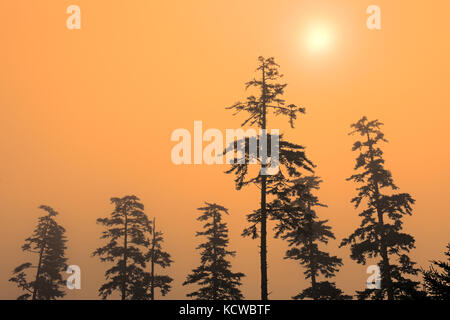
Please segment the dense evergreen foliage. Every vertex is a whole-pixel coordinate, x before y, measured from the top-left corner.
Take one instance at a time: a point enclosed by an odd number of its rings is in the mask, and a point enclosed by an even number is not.
[[[415,239],[410,235],[403,232],[403,217],[412,214],[412,206],[415,201],[410,194],[395,192],[399,189],[394,183],[391,172],[385,169],[383,155],[380,144],[387,141],[381,130],[382,123],[377,120],[370,121],[365,116],[353,125],[351,134],[361,137],[353,144],[353,151],[359,152],[356,162],[355,169],[356,173],[347,179],[358,185],[357,189],[358,193],[352,200],[356,208],[363,208],[359,215],[362,219],[361,224],[353,233],[342,241],[341,246],[351,246],[351,258],[364,265],[371,258],[378,259],[378,263],[381,273],[381,288],[377,290],[368,289],[358,292],[359,298],[363,299],[367,298],[380,299],[386,298],[390,300],[408,298],[420,295],[418,291],[418,282],[412,280],[406,276],[414,276],[418,274],[418,270],[408,254],[415,246]]]
[[[228,244],[228,229],[226,224],[222,219],[222,215],[229,213],[226,208],[217,204],[206,203],[205,207],[197,208],[202,213],[197,220],[205,222],[203,226],[204,231],[197,232],[197,236],[202,236],[206,237],[207,241],[199,245],[197,249],[201,250],[201,264],[188,275],[186,280],[182,285],[196,284],[200,287],[196,290],[188,294],[188,297],[193,297],[199,300],[239,300],[244,298],[239,288],[241,284],[241,278],[245,276],[243,273],[235,273],[231,271],[231,265],[227,258],[235,256],[235,252],[227,250]]]
[[[447,261],[432,261],[432,266],[430,266],[429,270],[423,272],[424,283],[428,296],[433,299],[440,300],[450,300],[450,242],[447,246],[447,251],[444,253],[447,257]]]
[[[102,262],[108,262],[114,264],[106,271],[105,275],[107,282],[102,285],[99,290],[99,294],[104,300],[116,291],[120,293],[122,300],[129,299],[145,299],[147,295],[146,284],[149,278],[145,271],[146,259],[145,251],[149,245],[148,237],[145,235],[151,228],[150,223],[144,211],[144,206],[136,196],[132,195],[121,198],[111,198],[111,202],[114,206],[114,210],[109,217],[97,219],[97,223],[103,225],[106,229],[100,238],[110,241],[108,243],[94,251],[93,256],[99,256]]]
[[[48,206],[43,205],[38,207],[48,213],[38,219],[38,224],[31,237],[27,238],[22,248],[23,251],[34,254],[38,256],[36,263],[27,262],[17,267],[13,271],[14,275],[9,281],[16,283],[18,287],[25,293],[18,297],[19,301],[28,299],[37,300],[50,300],[64,297],[65,293],[63,290],[65,283],[61,274],[67,269],[65,253],[67,240],[65,234],[65,229],[56,222],[55,217],[59,214],[55,210]],[[31,269],[36,269],[34,280],[29,280]]]
[[[289,245],[285,258],[298,261],[305,269],[304,273],[306,278],[310,280],[310,286],[301,291],[294,299],[335,300],[348,299],[352,297],[343,294],[342,290],[338,289],[334,282],[317,280],[320,274],[327,279],[332,278],[342,265],[342,260],[321,249],[320,245],[327,245],[329,240],[335,238],[330,226],[327,225],[328,220],[319,220],[316,211],[316,207],[325,207],[313,193],[315,189],[319,189],[320,180],[315,176],[303,176],[286,185],[284,192],[279,192],[277,197],[270,205],[273,219],[277,221],[275,229],[276,235],[287,241]]]

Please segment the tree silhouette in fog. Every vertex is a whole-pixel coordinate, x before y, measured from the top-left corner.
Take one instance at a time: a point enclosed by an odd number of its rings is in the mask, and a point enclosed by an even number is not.
[[[105,275],[107,282],[102,285],[99,290],[99,294],[104,300],[116,291],[120,293],[122,300],[131,299],[146,299],[146,292],[142,290],[144,285],[148,280],[149,276],[144,270],[146,266],[146,256],[144,252],[149,246],[148,236],[146,238],[146,232],[151,229],[150,223],[144,211],[144,206],[140,201],[138,197],[132,195],[121,198],[116,197],[111,198],[111,202],[114,206],[114,210],[109,217],[97,219],[97,223],[103,225],[106,229],[102,234],[101,239],[105,239],[109,241],[106,245],[95,250],[92,256],[99,256],[101,261],[113,263],[112,267],[106,271]]]
[[[284,115],[288,117],[290,125],[294,127],[294,121],[299,113],[304,113],[305,109],[291,104],[287,105],[282,98],[286,84],[279,82],[283,75],[279,73],[279,66],[272,57],[268,58],[258,57],[259,64],[256,71],[262,76],[258,79],[254,79],[246,83],[246,88],[256,88],[258,96],[252,95],[248,96],[245,102],[238,102],[226,109],[234,110],[236,115],[243,111],[248,114],[248,118],[243,122],[241,126],[254,126],[262,130],[266,130],[268,126],[268,116],[271,114],[275,116]],[[248,184],[256,184],[260,189],[260,208],[247,217],[251,225],[243,232],[244,237],[250,235],[254,238],[260,237],[260,261],[261,283],[261,300],[268,300],[267,253],[267,220],[268,216],[267,205],[267,195],[276,191],[276,187],[284,178],[284,174],[280,172],[273,176],[262,175],[260,171],[256,177],[247,178],[249,161],[251,161],[251,155],[249,155],[249,147],[252,138],[245,138],[240,141],[235,141],[234,147],[244,143],[245,151],[245,163],[238,163],[238,156],[235,156],[234,163],[226,173],[232,173],[236,175],[235,181],[237,190]],[[306,158],[303,151],[303,147],[287,142],[280,142],[280,163],[287,165],[289,174],[295,174],[293,166],[308,167],[313,166]],[[259,161],[261,170],[269,168],[271,162]],[[261,152],[261,145],[258,138],[257,145]],[[269,142],[272,136],[267,135]],[[260,232],[256,231],[259,225]],[[226,152],[230,152],[228,147]]]
[[[173,261],[172,260],[170,254],[166,252],[162,249],[162,244],[164,240],[162,231],[157,231],[156,226],[156,219],[154,218],[152,222],[152,228],[148,228],[151,235],[151,238],[149,242],[149,250],[147,254],[147,258],[150,264],[150,270],[148,282],[149,292],[149,298],[154,301],[155,297],[155,289],[158,288],[160,289],[162,295],[165,296],[169,292],[171,288],[170,284],[173,280],[172,278],[166,275],[157,275],[155,272],[156,266],[159,266],[163,268],[169,267]]]
[[[443,261],[439,261],[433,260],[429,270],[423,271],[423,275],[425,286],[428,296],[433,299],[440,300],[450,300],[450,242],[447,246],[447,250],[445,254],[448,258],[447,257],[447,262]]]
[[[193,297],[199,300],[239,300],[244,298],[239,288],[241,284],[241,278],[245,276],[243,273],[234,273],[230,270],[231,265],[227,258],[235,255],[235,252],[227,250],[228,244],[228,229],[226,223],[222,221],[222,214],[228,214],[228,210],[222,206],[215,204],[206,203],[205,207],[197,208],[202,213],[197,220],[206,222],[203,227],[204,231],[197,232],[196,236],[205,236],[208,240],[197,247],[201,251],[201,264],[188,275],[186,280],[182,285],[195,284],[200,285],[199,289],[187,295],[189,297]]]
[[[45,210],[47,214],[39,218],[38,223],[31,237],[27,238],[22,248],[23,251],[39,255],[38,256],[37,264],[27,262],[15,268],[13,272],[14,276],[9,281],[16,283],[18,287],[25,293],[18,297],[19,301],[28,299],[37,300],[49,300],[63,297],[65,293],[62,288],[65,284],[61,274],[67,269],[65,254],[67,240],[65,234],[65,229],[55,221],[55,216],[59,213],[48,206],[43,205],[38,208]],[[27,280],[27,269],[36,269],[34,280]]]
[[[351,201],[357,208],[364,207],[358,216],[362,217],[361,225],[348,237],[342,240],[341,246],[351,246],[351,258],[361,264],[365,264],[368,259],[379,258],[379,265],[381,273],[381,289],[368,289],[358,292],[359,298],[383,299],[387,297],[389,300],[413,297],[418,294],[417,289],[418,283],[404,276],[408,275],[412,276],[417,275],[418,270],[407,254],[415,247],[415,240],[411,235],[402,232],[403,227],[403,216],[412,214],[412,206],[415,201],[408,193],[396,193],[398,188],[394,183],[391,173],[384,166],[383,152],[379,146],[380,143],[387,142],[381,130],[382,123],[377,120],[370,121],[365,117],[350,126],[354,129],[350,135],[359,135],[360,139],[355,142],[352,150],[359,152],[356,162],[355,169],[356,173],[347,179],[359,185],[357,189],[358,193]]]
[[[320,249],[318,244],[327,244],[330,239],[336,239],[330,227],[327,224],[328,220],[319,220],[315,208],[318,207],[325,207],[312,192],[319,189],[320,179],[315,176],[305,176],[297,179],[286,185],[285,189],[279,192],[277,197],[270,205],[273,219],[278,222],[275,228],[276,236],[288,241],[289,248],[286,253],[285,259],[290,259],[297,260],[305,269],[304,273],[307,279],[310,279],[311,285],[292,298],[296,299],[333,300],[350,299],[351,297],[343,294],[342,290],[338,289],[334,282],[324,281],[318,281],[317,277],[321,274],[326,278],[333,278],[341,265],[343,260]]]

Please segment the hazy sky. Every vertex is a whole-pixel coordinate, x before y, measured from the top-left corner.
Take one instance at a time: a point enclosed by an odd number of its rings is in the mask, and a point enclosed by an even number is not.
[[[82,271],[82,290],[69,292],[67,298],[95,299],[107,266],[89,255],[102,243],[99,238],[102,229],[94,221],[112,212],[109,197],[135,194],[141,198],[150,217],[156,216],[166,238],[165,246],[176,262],[167,272],[176,280],[168,298],[183,298],[190,288],[180,286],[186,276],[199,262],[195,233],[202,225],[196,221],[198,207],[205,201],[219,203],[229,208],[230,247],[238,252],[232,270],[245,273],[243,292],[246,298],[259,298],[259,265],[257,241],[240,238],[246,214],[258,207],[258,190],[253,187],[235,192],[233,177],[222,173],[228,167],[216,165],[175,166],[171,161],[171,133],[179,127],[193,131],[193,120],[202,120],[204,128],[237,128],[243,120],[224,108],[245,97],[244,83],[253,78],[258,55],[275,56],[288,85],[285,96],[287,102],[306,107],[307,111],[291,130],[285,121],[270,121],[269,126],[282,129],[289,139],[306,146],[308,155],[318,166],[317,173],[324,181],[318,196],[328,207],[319,211],[320,218],[328,218],[338,240],[330,243],[327,249],[345,260],[336,278],[337,285],[348,294],[364,288],[367,268],[349,260],[349,248],[338,249],[339,242],[359,225],[360,219],[350,203],[356,187],[345,180],[352,172],[356,155],[351,152],[353,137],[348,137],[349,125],[364,115],[382,120],[389,143],[384,147],[386,163],[402,192],[408,192],[417,200],[413,216],[405,219],[405,230],[415,236],[417,248],[411,256],[425,268],[430,259],[441,258],[449,238],[448,194],[450,181],[449,157],[450,51],[448,15],[450,2],[445,0],[427,1],[347,0],[210,1],[85,0],[55,1],[8,0],[0,2],[0,146],[2,154],[0,161],[1,236],[0,299],[14,299],[20,292],[8,280],[14,267],[28,259],[20,250],[25,238],[30,235],[41,212],[37,207],[44,203],[59,211],[58,221],[67,229],[69,263],[79,265]],[[269,240],[269,289],[272,298],[290,298],[306,286],[302,270],[295,262],[283,260],[286,243]],[[366,9],[371,3],[381,6],[382,30],[368,30]],[[80,5],[82,18],[81,30],[68,30],[66,8],[71,4]],[[312,51],[307,39],[318,30],[329,40],[329,45]]]

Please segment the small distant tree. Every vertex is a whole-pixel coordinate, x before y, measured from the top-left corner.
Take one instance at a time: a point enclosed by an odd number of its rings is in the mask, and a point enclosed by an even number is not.
[[[202,213],[197,220],[206,222],[203,227],[205,231],[197,232],[196,236],[205,236],[208,240],[200,245],[196,248],[201,250],[201,265],[195,269],[188,275],[186,280],[182,285],[197,284],[201,287],[198,290],[188,294],[187,297],[194,297],[199,300],[239,300],[244,298],[239,288],[241,284],[241,278],[245,276],[243,273],[234,273],[230,270],[231,265],[227,258],[235,255],[235,252],[227,250],[228,242],[228,229],[226,225],[222,220],[222,214],[228,214],[228,210],[222,206],[215,204],[206,203],[205,207],[198,208]]]
[[[146,266],[146,256],[144,252],[149,244],[146,232],[151,228],[150,223],[144,211],[144,206],[140,201],[138,197],[133,195],[120,198],[111,198],[111,202],[114,206],[114,210],[109,217],[97,219],[97,223],[103,225],[106,229],[102,234],[101,239],[110,240],[106,245],[95,250],[92,256],[99,256],[101,262],[109,262],[114,263],[112,267],[106,271],[105,275],[107,282],[102,285],[99,290],[99,294],[104,300],[116,291],[120,292],[122,300],[131,299],[145,299],[142,287],[149,275],[144,270]]]
[[[65,293],[63,290],[65,283],[63,279],[62,274],[67,268],[65,253],[67,240],[65,234],[65,229],[56,222],[55,217],[58,213],[49,206],[42,205],[38,207],[48,213],[38,219],[38,224],[31,237],[27,238],[22,248],[23,251],[39,255],[37,264],[27,262],[14,269],[13,273],[14,275],[9,281],[16,283],[18,287],[25,293],[18,297],[18,300],[26,300],[31,298],[33,300],[51,300],[64,297]],[[26,271],[30,269],[36,269],[34,280],[28,280]]]
[[[427,294],[430,298],[438,300],[450,300],[450,242],[447,246],[447,250],[445,254],[447,257],[447,262],[443,261],[439,261],[433,260],[429,270],[423,272],[423,277]]]
[[[156,218],[154,218],[152,225],[152,237],[150,241],[149,246],[150,250],[147,254],[147,257],[150,263],[149,285],[150,293],[150,299],[153,300],[155,299],[155,288],[159,288],[163,297],[170,291],[171,287],[172,278],[166,275],[157,275],[155,272],[156,266],[159,266],[163,268],[169,267],[173,261],[169,253],[165,252],[162,248],[163,238],[163,234],[161,231],[157,231],[156,226]]]
[[[415,276],[419,272],[407,254],[415,247],[415,239],[410,235],[403,232],[403,217],[412,214],[412,206],[415,202],[409,193],[396,193],[397,187],[394,183],[391,173],[384,166],[383,152],[379,146],[380,143],[387,141],[380,129],[383,124],[377,120],[369,121],[364,117],[350,127],[354,129],[350,134],[359,135],[361,139],[356,141],[353,146],[353,151],[358,151],[359,155],[356,160],[355,171],[358,172],[347,179],[358,184],[358,194],[351,201],[357,209],[365,204],[365,209],[358,215],[362,217],[361,225],[348,237],[342,240],[341,246],[351,246],[351,258],[361,264],[365,264],[368,258],[379,258],[379,265],[381,273],[381,289],[367,289],[358,293],[360,299],[372,298],[377,299],[403,299],[413,297],[419,294],[417,288],[419,283],[404,276]]]
[[[312,192],[319,189],[320,179],[315,176],[305,176],[294,180],[290,185],[285,188],[284,192],[279,192],[277,199],[270,204],[272,216],[277,222],[275,229],[277,238],[279,236],[288,242],[290,249],[287,250],[285,259],[297,260],[305,269],[304,273],[307,279],[310,279],[310,286],[302,291],[297,295],[292,298],[296,299],[333,300],[351,299],[351,297],[343,294],[342,290],[338,289],[334,282],[324,281],[317,280],[320,274],[326,278],[333,278],[341,265],[343,260],[320,249],[319,244],[327,245],[330,239],[336,239],[330,227],[327,224],[328,220],[319,220],[315,208],[318,207],[325,207]]]

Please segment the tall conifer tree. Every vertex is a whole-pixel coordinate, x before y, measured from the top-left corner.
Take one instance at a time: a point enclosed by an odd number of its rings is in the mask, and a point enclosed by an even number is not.
[[[59,214],[55,210],[48,206],[42,205],[39,208],[45,211],[46,215],[39,217],[38,224],[31,237],[27,238],[22,248],[23,251],[38,255],[38,259],[36,265],[29,262],[23,264],[14,269],[14,275],[9,281],[16,283],[18,287],[25,293],[18,297],[19,301],[28,299],[37,300],[51,300],[64,297],[65,293],[63,290],[65,283],[61,274],[67,269],[65,253],[67,240],[65,234],[65,229],[56,222],[55,217]],[[27,269],[36,269],[34,280],[27,280]]]
[[[248,96],[245,102],[238,102],[228,108],[238,113],[245,111],[249,117],[243,122],[242,126],[253,126],[263,131],[263,135],[267,136],[270,145],[271,137],[266,131],[268,127],[268,115],[284,115],[289,118],[289,122],[292,128],[298,114],[306,112],[304,108],[291,104],[287,105],[282,97],[287,84],[279,82],[283,75],[279,73],[279,66],[272,57],[268,58],[259,57],[257,71],[261,76],[246,83],[246,89],[251,88],[257,89],[258,96],[252,95]],[[249,145],[251,139],[245,137],[242,141],[235,141],[234,147],[243,142],[245,146],[245,164],[237,163],[238,158],[227,172],[236,174],[235,180],[237,189],[249,184],[256,184],[260,189],[260,207],[253,213],[248,215],[248,220],[251,225],[243,232],[244,237],[250,235],[254,238],[260,237],[260,264],[261,286],[261,300],[268,300],[267,251],[267,221],[269,213],[267,206],[267,196],[276,192],[277,187],[285,177],[282,171],[273,176],[261,174],[262,170],[269,168],[271,164],[265,161],[260,161],[261,171],[256,177],[247,178],[248,170],[247,166],[250,160]],[[280,139],[280,164],[288,166],[289,174],[295,174],[295,166],[304,167],[311,167],[312,163],[307,160],[302,147],[298,145],[284,141]],[[258,148],[262,149],[258,138]]]
[[[204,231],[197,232],[196,236],[205,236],[208,240],[197,247],[201,251],[201,265],[195,269],[188,275],[186,280],[182,285],[196,284],[201,287],[197,290],[186,295],[189,297],[193,297],[199,300],[239,300],[244,298],[239,288],[241,284],[241,278],[245,276],[243,273],[234,273],[230,270],[231,265],[227,258],[235,256],[235,252],[227,250],[228,244],[228,229],[225,222],[221,219],[223,214],[228,214],[228,210],[224,207],[216,204],[205,203],[205,207],[198,208],[201,214],[197,220],[206,222],[203,227]]]
[[[150,250],[147,254],[147,257],[150,264],[149,283],[149,297],[151,300],[155,300],[155,289],[159,288],[162,295],[164,296],[170,291],[171,287],[172,278],[166,275],[157,274],[156,270],[156,266],[159,266],[163,268],[169,267],[173,262],[169,253],[165,252],[162,247],[162,243],[164,242],[163,234],[161,231],[157,231],[156,226],[156,218],[154,218],[152,222],[151,234],[151,238],[149,242],[149,246]]]
[[[276,220],[277,224],[275,228],[276,235],[287,241],[290,248],[286,253],[285,259],[290,259],[297,260],[305,269],[304,273],[306,278],[310,280],[310,286],[306,288],[293,298],[295,299],[334,300],[348,299],[352,297],[343,294],[342,290],[338,289],[334,282],[324,281],[319,281],[318,278],[321,275],[328,279],[334,277],[342,263],[341,259],[322,250],[318,245],[326,245],[330,239],[336,239],[330,227],[327,224],[328,220],[319,220],[315,207],[326,207],[324,204],[320,203],[317,197],[312,193],[319,188],[320,180],[315,176],[305,176],[297,179],[286,185],[284,192],[279,192],[277,197],[270,205],[272,212],[272,218]]]
[[[133,195],[120,198],[111,198],[111,202],[114,206],[114,210],[109,217],[97,219],[97,223],[103,225],[106,229],[102,234],[101,239],[110,240],[107,244],[95,250],[92,256],[99,256],[102,262],[109,262],[113,263],[112,267],[106,271],[105,275],[107,282],[102,285],[99,290],[99,294],[104,300],[116,291],[119,292],[122,300],[131,299],[145,299],[145,289],[143,292],[143,286],[148,278],[148,274],[144,270],[146,266],[146,256],[144,252],[148,247],[149,243],[146,233],[151,228],[150,223],[144,211],[144,206],[140,201],[138,197]]]
[[[358,292],[360,298],[387,299],[400,299],[414,296],[418,293],[417,289],[418,283],[406,277],[417,275],[418,271],[413,261],[409,258],[408,254],[415,246],[415,239],[410,235],[403,232],[403,216],[411,215],[414,200],[409,193],[397,193],[398,188],[394,183],[391,172],[384,167],[383,152],[380,147],[380,143],[387,142],[381,130],[382,123],[377,120],[370,121],[364,117],[351,126],[354,130],[349,134],[361,137],[353,144],[353,151],[359,151],[355,167],[356,173],[347,179],[359,185],[357,189],[358,193],[351,201],[357,208],[364,207],[359,215],[362,219],[361,224],[350,236],[342,240],[341,246],[351,246],[351,258],[362,264],[366,263],[367,259],[373,258],[378,259],[378,263],[381,273],[381,289],[368,289]]]

